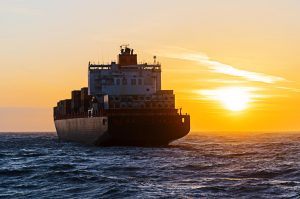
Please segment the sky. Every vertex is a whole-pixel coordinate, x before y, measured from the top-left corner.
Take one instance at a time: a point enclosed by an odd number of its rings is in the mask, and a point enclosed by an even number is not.
[[[191,128],[192,132],[217,131],[245,132],[258,131],[300,131],[300,84],[299,79],[300,65],[300,23],[299,0],[253,0],[249,1],[231,0],[166,0],[162,1],[116,0],[105,1],[97,0],[1,0],[0,15],[0,92],[0,132],[55,131],[52,109],[60,99],[70,98],[70,91],[87,85],[87,66],[89,61],[97,63],[108,63],[117,59],[120,44],[129,44],[138,54],[139,62],[152,62],[154,54],[162,65],[162,89],[174,89],[176,96],[176,106],[191,115]]]

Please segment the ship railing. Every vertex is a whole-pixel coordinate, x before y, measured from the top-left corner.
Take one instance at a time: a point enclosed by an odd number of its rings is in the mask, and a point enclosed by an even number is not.
[[[150,65],[146,63],[142,64],[132,65],[125,66],[122,66],[123,69],[137,69],[148,70],[161,71],[161,65],[159,64],[150,64]],[[89,70],[110,70],[112,69],[112,65],[108,65],[102,64],[104,65],[96,64],[90,64],[89,66]]]
[[[140,69],[149,70],[161,70],[161,65],[159,64],[155,65],[151,65],[144,64],[140,65],[139,66]]]
[[[113,116],[114,115],[120,115],[118,116],[127,115],[177,115],[177,109],[132,109],[128,108],[130,109],[110,109],[107,111],[107,115]]]
[[[89,70],[110,70],[111,69],[111,65],[90,65],[89,68]]]
[[[66,115],[55,114],[54,119],[57,120],[64,119],[83,118],[93,117],[108,116],[115,116],[138,115],[152,116],[155,115],[159,116],[166,115],[172,116],[179,115],[183,117],[190,116],[186,113],[184,114],[180,113],[182,112],[178,113],[178,109],[111,109],[107,110],[101,109],[97,111],[93,111],[92,114],[87,112],[77,113],[70,113]]]

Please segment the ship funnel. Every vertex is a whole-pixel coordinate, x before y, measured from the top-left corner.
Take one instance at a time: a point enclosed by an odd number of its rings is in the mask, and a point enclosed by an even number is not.
[[[128,46],[130,45],[126,44],[125,45],[121,45],[120,48],[120,53],[118,57],[119,63],[118,62],[119,66],[138,65],[137,64],[137,54],[134,54],[134,50],[129,48]]]

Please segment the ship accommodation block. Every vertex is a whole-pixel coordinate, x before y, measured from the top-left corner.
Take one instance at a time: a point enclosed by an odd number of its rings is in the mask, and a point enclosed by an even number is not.
[[[161,89],[161,72],[160,65],[150,65],[144,64],[129,66],[120,66],[117,64],[113,63],[110,65],[89,65],[89,94],[92,95],[102,94],[115,95],[149,95],[154,94]]]
[[[103,96],[108,96],[108,103],[109,109],[137,108],[166,109],[175,109],[175,97],[172,90],[161,90],[161,66],[159,63],[149,64],[145,63],[141,64],[137,64],[137,58],[136,54],[133,54],[133,49],[126,48],[122,49],[118,59],[120,63],[111,62],[113,63],[107,65],[91,64],[89,62],[88,71],[88,81],[89,95],[97,96],[98,101],[102,101]]]
[[[110,65],[89,65],[89,94],[93,96],[100,96],[109,95],[109,108],[119,109],[120,108],[166,108],[168,109],[175,108],[175,97],[172,90],[161,90],[161,68],[159,64],[152,65],[144,64],[122,66],[114,63]]]

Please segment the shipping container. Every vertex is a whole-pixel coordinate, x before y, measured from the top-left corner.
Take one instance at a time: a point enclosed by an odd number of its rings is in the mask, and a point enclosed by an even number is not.
[[[79,111],[79,109],[81,105],[81,91],[79,90],[76,90],[72,91],[71,108],[72,109],[71,112],[74,113],[78,113]]]

